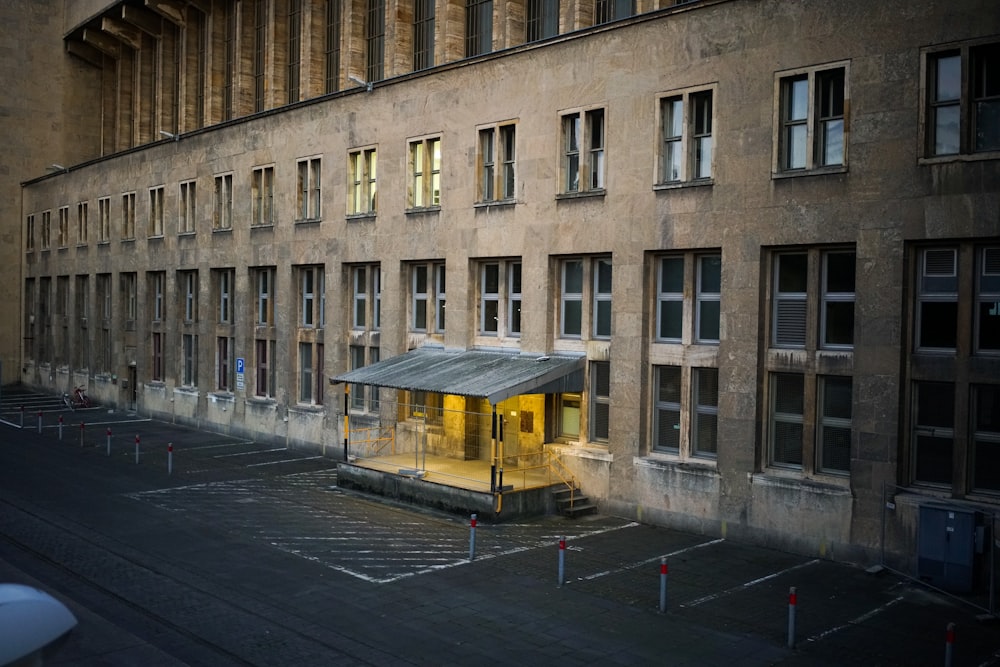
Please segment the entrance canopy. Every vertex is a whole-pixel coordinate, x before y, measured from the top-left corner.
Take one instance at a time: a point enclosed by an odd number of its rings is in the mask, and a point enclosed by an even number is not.
[[[333,381],[399,389],[485,398],[494,406],[508,398],[522,394],[574,392],[583,391],[585,356],[542,356],[473,350],[467,351],[449,351],[438,348],[420,348],[334,377]]]

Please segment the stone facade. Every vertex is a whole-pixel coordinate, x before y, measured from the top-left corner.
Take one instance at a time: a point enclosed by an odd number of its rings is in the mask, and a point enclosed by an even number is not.
[[[53,135],[68,170],[43,176],[37,163],[23,166],[20,216],[6,215],[5,237],[31,218],[35,237],[7,256],[8,272],[20,265],[19,305],[22,381],[56,391],[84,383],[100,401],[149,414],[324,451],[342,442],[342,389],[323,380],[423,345],[587,356],[587,389],[578,396],[521,397],[544,424],[534,427],[607,512],[714,534],[733,535],[837,558],[865,559],[879,550],[885,485],[967,502],[990,514],[997,505],[999,439],[997,325],[988,319],[992,261],[1000,262],[1000,145],[996,147],[1000,17],[991,1],[782,2],[778,0],[704,0],[663,7],[641,2],[632,17],[594,26],[594,5],[580,0],[559,5],[559,36],[525,43],[525,3],[492,3],[492,52],[464,57],[465,5],[437,1],[433,67],[413,72],[412,3],[387,2],[382,73],[373,78],[362,2],[342,5],[336,90],[324,93],[320,41],[327,3],[302,0],[301,66],[290,68],[288,1],[269,0],[257,34],[252,2],[164,2],[132,20],[163,26],[159,38],[120,20],[122,6],[107,6],[59,31],[48,25],[37,35],[59,70],[74,74],[56,88],[72,96]],[[191,54],[192,25],[206,30],[204,90],[191,92],[199,71],[163,54]],[[416,326],[414,308],[446,298],[446,327]],[[954,63],[961,71],[960,103],[950,103],[933,73]],[[938,260],[951,268],[956,285],[939,289],[922,282]],[[945,143],[949,103],[962,123],[955,152]],[[227,12],[233,15],[236,62],[224,61]],[[88,204],[88,240],[73,236],[80,203]],[[51,232],[67,206],[72,241]],[[951,397],[955,410],[932,416],[933,396]],[[428,297],[415,286],[416,266],[428,267]],[[950,313],[955,321],[951,336],[928,323]],[[979,102],[985,140],[967,129]],[[235,358],[247,360],[242,384],[234,377]],[[260,66],[253,61],[256,34],[263,35]],[[992,83],[976,94],[973,70]],[[438,295],[434,278],[439,265],[447,278]],[[302,90],[289,104],[295,70]],[[9,321],[2,341],[16,348]],[[40,240],[46,213],[52,238]]]

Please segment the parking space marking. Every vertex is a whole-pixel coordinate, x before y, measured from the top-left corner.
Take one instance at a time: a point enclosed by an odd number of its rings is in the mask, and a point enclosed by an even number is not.
[[[819,641],[828,636],[847,628],[858,625],[884,611],[903,600],[905,596],[898,596],[898,597],[864,614],[841,625],[829,629],[819,634],[808,638],[806,641],[811,642]]]
[[[622,567],[597,573],[583,577],[579,577],[574,581],[588,581],[600,578],[609,575],[636,569],[659,561],[663,558],[667,558],[681,554],[690,551],[717,544],[724,542],[723,537],[694,545],[665,554],[633,563]],[[571,581],[566,583],[573,583]]]
[[[820,559],[815,559],[801,563],[777,572],[753,580],[720,592],[701,597],[680,606],[689,608],[738,592],[796,570],[819,563]]]
[[[213,458],[224,458],[242,456],[265,453],[287,451],[288,447],[279,448],[258,450],[253,450],[245,452],[240,452],[228,454],[222,454],[213,456]]]
[[[280,460],[252,464],[248,464],[244,467],[252,467],[263,466],[303,461],[326,458],[318,455],[314,456]]]
[[[194,447],[184,447],[182,451],[197,451],[230,447],[257,444],[252,440],[244,440],[242,441],[238,441]]]

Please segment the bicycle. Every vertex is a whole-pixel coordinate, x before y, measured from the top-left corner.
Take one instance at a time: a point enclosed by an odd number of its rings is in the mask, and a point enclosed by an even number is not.
[[[91,404],[85,392],[84,387],[80,386],[74,388],[72,397],[67,393],[63,393],[63,402],[70,410],[74,410],[77,408],[89,408]]]

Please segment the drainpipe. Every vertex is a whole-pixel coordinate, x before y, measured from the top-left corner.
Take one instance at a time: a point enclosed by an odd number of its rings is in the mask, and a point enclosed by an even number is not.
[[[496,493],[497,483],[496,484],[497,461],[497,412],[496,405],[492,405],[491,443],[491,493]]]

